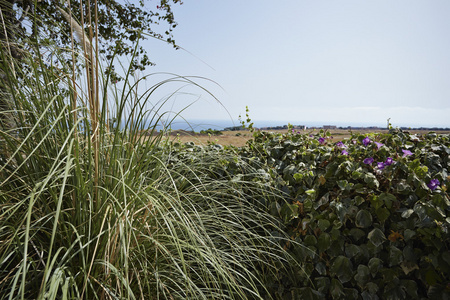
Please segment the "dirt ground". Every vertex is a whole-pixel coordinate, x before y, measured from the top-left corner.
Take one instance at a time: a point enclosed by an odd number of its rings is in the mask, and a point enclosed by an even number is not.
[[[253,136],[251,132],[246,131],[222,131],[223,135],[216,136],[210,135],[212,136],[201,134],[192,134],[191,132],[183,131],[176,131],[172,132],[170,139],[174,141],[179,141],[180,143],[191,142],[200,145],[205,145],[211,142],[223,145],[232,145],[238,147],[243,146]],[[346,139],[348,139],[351,135],[350,131],[346,129],[331,129],[330,132],[334,142]],[[354,133],[359,132],[363,133],[378,132],[387,132],[387,130],[373,129],[364,129],[362,130],[352,130]],[[309,129],[300,132],[308,134],[317,134],[321,129]],[[417,133],[422,134],[427,133],[430,131],[420,130],[409,130],[407,131],[413,134]],[[266,130],[268,131],[280,133],[288,133],[286,129],[281,130]],[[450,131],[440,131],[437,133],[450,133]]]

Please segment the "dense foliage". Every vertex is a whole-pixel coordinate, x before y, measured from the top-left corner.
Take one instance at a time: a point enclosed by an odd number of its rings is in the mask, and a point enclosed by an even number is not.
[[[272,178],[285,193],[285,200],[267,203],[267,209],[282,222],[293,243],[284,245],[303,265],[293,277],[282,274],[273,280],[272,293],[283,299],[448,299],[450,292],[450,203],[447,191],[450,163],[450,136],[431,133],[419,135],[392,129],[388,134],[353,135],[348,141],[334,143],[328,131],[314,134],[293,133],[277,134],[256,131],[254,140],[240,150],[243,156],[252,157],[265,163]]]
[[[33,50],[21,53],[21,61],[17,60],[4,36],[0,35],[1,98],[9,103],[0,110],[0,119],[8,119],[14,126],[0,127],[0,299],[348,299],[450,299],[450,201],[447,191],[450,162],[450,135],[415,135],[393,129],[387,134],[354,135],[344,142],[333,143],[330,133],[306,134],[292,131],[286,134],[255,132],[254,138],[243,148],[163,142],[164,130],[156,135],[156,126],[164,116],[161,106],[148,107],[156,90],[169,83],[201,87],[190,78],[170,75],[140,95],[134,92],[141,79],[133,81],[134,62],[124,71],[126,78],[120,90],[100,68],[98,58],[105,48],[97,48],[94,57],[84,47],[82,56],[90,59],[74,62],[86,65],[86,78],[78,79],[58,40],[51,44],[52,33],[42,36],[33,31],[31,37],[24,34],[19,38]],[[6,20],[19,17],[10,9],[31,5],[31,1],[2,1],[10,10]],[[137,10],[131,7],[120,15],[128,21]],[[44,50],[52,55],[54,61],[47,62],[40,53]],[[114,5],[114,1],[92,1],[101,10],[104,3]],[[95,24],[110,24],[100,15],[95,18]],[[146,140],[139,134],[144,130],[152,131]],[[55,10],[47,0],[37,4]],[[45,17],[34,17],[35,22],[46,22]],[[122,120],[121,127],[108,120]],[[247,109],[246,120],[253,131]],[[80,8],[90,4],[81,0]],[[135,47],[133,62],[139,52]],[[142,128],[150,121],[151,128]]]
[[[135,42],[146,37],[152,37],[167,41],[175,46],[172,32],[176,25],[172,7],[177,4],[183,3],[179,0],[141,1],[117,1],[113,0],[81,1],[70,1],[57,3],[49,0],[34,1],[0,0],[1,20],[0,40],[8,43],[8,49],[15,58],[23,57],[24,53],[31,50],[26,44],[31,36],[33,38],[38,34],[47,36],[48,40],[41,41],[41,43],[56,42],[57,46],[63,48],[71,48],[70,24],[67,19],[60,13],[59,8],[69,11],[78,22],[82,24],[88,36],[99,36],[99,53],[110,61],[114,55],[127,55],[135,52]],[[147,66],[152,64],[144,48],[139,47],[140,56],[136,56],[131,62],[130,69],[143,69]]]
[[[200,134],[205,134],[217,136],[222,135],[224,134],[219,130],[217,130],[209,128],[206,130],[202,130],[201,129]]]

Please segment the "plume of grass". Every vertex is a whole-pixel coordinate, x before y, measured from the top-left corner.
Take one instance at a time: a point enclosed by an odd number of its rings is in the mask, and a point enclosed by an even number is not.
[[[82,84],[74,85],[74,76],[70,66],[64,64],[65,58],[61,57],[59,67],[44,62],[39,54],[42,45],[37,44],[31,54],[25,57],[28,66],[19,77],[12,76],[8,56],[2,51],[2,69],[7,76],[7,85],[13,101],[18,125],[15,133],[0,131],[1,146],[0,157],[0,299],[259,299],[264,292],[263,275],[284,264],[283,251],[277,240],[271,239],[269,231],[278,225],[252,199],[277,196],[276,191],[271,191],[266,183],[257,179],[256,170],[230,153],[219,151],[205,151],[195,154],[162,142],[162,134],[146,140],[140,139],[140,130],[145,128],[146,120],[152,119],[151,131],[156,132],[156,125],[164,116],[163,105],[145,110],[156,90],[171,82],[196,83],[189,78],[174,76],[157,83],[141,96],[132,93],[137,83],[127,76],[123,90],[115,93],[114,117],[126,124],[108,130],[108,114],[100,109],[107,107],[108,78],[102,75],[96,61],[86,67],[95,73],[88,77],[87,90],[79,90]],[[251,180],[235,176],[227,167],[231,163],[237,165],[241,173],[251,176]],[[127,112],[127,104],[134,114]]]

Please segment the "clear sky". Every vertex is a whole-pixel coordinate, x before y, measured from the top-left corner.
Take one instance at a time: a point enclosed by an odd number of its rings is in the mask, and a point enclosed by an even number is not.
[[[175,17],[179,24],[174,31],[175,41],[187,51],[176,50],[157,40],[146,41],[145,46],[156,67],[149,68],[147,72],[168,72],[188,76],[203,76],[221,85],[201,80],[202,85],[216,96],[223,107],[204,91],[188,88],[189,95],[181,94],[174,98],[173,109],[177,110],[197,100],[194,104],[183,112],[184,118],[213,120],[236,119],[248,106],[252,120],[272,120],[287,124],[351,125],[356,124],[385,126],[389,117],[393,126],[427,126],[450,127],[450,0],[287,0],[283,1],[247,0],[186,0],[183,5],[174,7]]]

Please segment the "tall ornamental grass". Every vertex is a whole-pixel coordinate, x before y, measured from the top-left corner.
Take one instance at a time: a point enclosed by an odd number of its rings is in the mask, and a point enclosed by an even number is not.
[[[109,79],[101,70],[95,47],[95,35],[86,38],[91,46],[82,48],[77,62],[85,70],[83,76],[77,76],[67,61],[78,51],[75,47],[63,50],[42,44],[39,35],[29,42],[22,61],[13,61],[7,50],[9,45],[3,41],[1,47],[1,70],[6,75],[1,96],[8,100],[11,109],[0,113],[14,117],[13,126],[4,126],[0,131],[0,299],[259,299],[266,292],[265,277],[276,278],[276,273],[286,263],[280,241],[269,236],[277,225],[254,200],[278,195],[259,177],[259,171],[226,151],[203,151],[195,157],[188,149],[174,148],[162,139],[163,132],[143,140],[138,131],[145,129],[156,132],[155,127],[164,115],[160,107],[149,106],[153,94],[159,87],[175,82],[197,85],[188,78],[174,76],[156,83],[142,95],[135,94],[137,82],[131,80],[130,72],[126,72],[123,89],[110,93]],[[108,121],[112,118],[123,121],[122,126],[111,126]],[[234,174],[230,173],[229,164],[235,165]],[[50,50],[52,57],[50,61],[44,60]],[[144,128],[147,120],[152,120],[150,128]],[[234,176],[240,172],[251,176]]]

